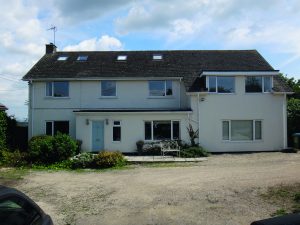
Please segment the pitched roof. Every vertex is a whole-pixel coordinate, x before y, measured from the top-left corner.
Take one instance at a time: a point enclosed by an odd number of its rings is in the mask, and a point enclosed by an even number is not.
[[[4,111],[9,109],[4,105],[0,103],[0,111]]]
[[[31,69],[23,78],[24,80],[37,79],[73,79],[78,78],[82,79],[95,78],[104,78],[149,77],[153,78],[158,77],[182,77],[188,91],[193,85],[196,79],[202,71],[274,71],[267,61],[255,50],[174,50],[172,51],[102,51],[80,52],[58,52],[51,54],[45,54]],[[78,55],[88,56],[87,61],[77,61]],[[153,54],[162,54],[162,60],[153,60]],[[123,61],[117,61],[118,55],[126,55],[127,59]],[[68,56],[67,60],[61,61],[57,60],[59,56]]]

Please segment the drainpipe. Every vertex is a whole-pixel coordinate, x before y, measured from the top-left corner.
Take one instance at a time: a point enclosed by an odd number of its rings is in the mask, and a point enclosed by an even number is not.
[[[198,127],[198,146],[200,142],[200,114],[199,116],[200,111],[200,107],[199,100],[200,102],[199,92],[197,95],[197,113]]]
[[[179,82],[180,80],[179,87],[179,108],[181,108],[181,84],[182,78],[180,78]]]
[[[33,136],[33,126],[34,122],[33,124],[34,107],[34,92],[33,83],[31,79],[29,82],[31,93],[31,95],[29,95],[30,101],[29,100],[30,105],[29,103],[29,107],[31,114],[30,112],[31,120],[31,139]]]
[[[286,96],[287,96],[285,92],[284,94],[283,107],[283,148],[286,149],[287,147],[287,111]]]

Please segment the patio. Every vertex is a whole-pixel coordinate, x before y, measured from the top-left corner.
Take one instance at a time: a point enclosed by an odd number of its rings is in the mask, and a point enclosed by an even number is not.
[[[198,162],[207,161],[207,158],[203,157],[193,158],[184,158],[169,156],[132,156],[125,156],[126,160],[129,162]]]

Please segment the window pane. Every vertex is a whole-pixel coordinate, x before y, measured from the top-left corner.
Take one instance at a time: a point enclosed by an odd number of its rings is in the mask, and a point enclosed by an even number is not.
[[[172,95],[172,81],[166,81],[166,95],[168,96]]]
[[[165,96],[165,81],[149,81],[149,86],[150,96]]]
[[[233,77],[217,77],[218,81],[217,84],[218,82],[218,92],[221,93],[234,93],[235,91],[235,78]]]
[[[54,135],[58,134],[56,133],[59,132],[65,134],[69,134],[69,121],[54,121]]]
[[[119,126],[117,127],[113,127],[113,141],[121,141],[121,127]]]
[[[216,77],[214,76],[209,76],[208,80],[209,78],[209,92],[216,92]]]
[[[257,92],[262,92],[262,77],[260,76],[251,76],[246,78],[246,92],[250,93]]]
[[[262,130],[261,121],[255,121],[255,140],[261,140],[262,138],[262,132],[261,128]]]
[[[67,82],[55,82],[53,83],[54,91],[54,95],[52,96],[59,97],[68,97],[69,95],[69,83]]]
[[[264,80],[264,92],[271,92],[272,88],[271,90],[271,77],[265,77],[263,78]]]
[[[145,122],[145,140],[151,140],[152,139],[151,134],[151,122]]]
[[[176,140],[180,139],[180,130],[179,121],[173,121],[173,139]]]
[[[46,85],[46,96],[52,96],[52,82],[47,82]]]
[[[52,135],[52,122],[46,122],[46,135]]]
[[[171,121],[153,121],[153,139],[156,140],[170,140],[171,138]]]
[[[116,82],[114,81],[101,81],[101,96],[116,96]]]
[[[253,121],[251,120],[247,120],[243,121],[231,121],[231,140],[235,141],[246,140],[253,140]]]
[[[229,140],[229,121],[223,121],[222,126],[222,132],[223,136],[222,139],[225,140]]]

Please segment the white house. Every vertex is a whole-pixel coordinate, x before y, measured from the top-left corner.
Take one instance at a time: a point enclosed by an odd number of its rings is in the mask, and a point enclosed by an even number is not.
[[[43,134],[53,135],[58,131],[70,134],[74,138],[81,140],[83,151],[118,150],[125,152],[134,152],[136,148],[136,142],[140,140],[149,141],[168,139],[179,139],[189,142],[187,128],[190,123],[195,130],[199,130],[199,144],[212,152],[265,151],[280,150],[287,147],[286,106],[286,95],[292,92],[279,76],[279,71],[272,68],[268,63],[256,50],[211,51],[104,51],[82,52],[57,52],[54,44],[48,44],[46,48],[46,53],[23,78],[29,85],[29,138]]]

